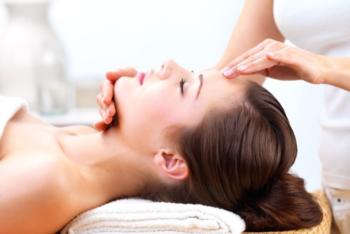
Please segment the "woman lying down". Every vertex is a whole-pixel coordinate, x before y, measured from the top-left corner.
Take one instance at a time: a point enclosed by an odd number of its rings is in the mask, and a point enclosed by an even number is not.
[[[136,196],[161,201],[202,204],[221,208],[237,213],[245,220],[248,231],[284,230],[311,227],[321,222],[322,214],[318,205],[306,191],[302,179],[289,173],[297,152],[296,140],[283,109],[277,100],[264,88],[254,83],[242,80],[228,80],[215,70],[207,70],[200,73],[190,72],[170,61],[158,71],[150,71],[143,79],[121,78],[115,84],[114,100],[118,110],[118,124],[102,132],[90,127],[73,126],[69,127],[55,127],[30,114],[24,107],[19,110],[5,123],[0,146],[0,233],[55,233],[78,214],[118,198]],[[14,100],[2,97],[1,107]]]

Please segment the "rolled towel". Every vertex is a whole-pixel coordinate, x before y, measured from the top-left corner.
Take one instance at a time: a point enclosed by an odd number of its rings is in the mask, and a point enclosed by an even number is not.
[[[162,202],[157,202],[141,199],[130,198],[128,199],[122,199],[111,202],[81,214],[68,224],[61,232],[61,234],[68,234],[117,233],[144,233],[164,233],[168,234],[189,233],[232,234],[238,234],[243,232],[245,228],[245,223],[239,216],[231,212],[222,209],[196,204],[186,204]]]

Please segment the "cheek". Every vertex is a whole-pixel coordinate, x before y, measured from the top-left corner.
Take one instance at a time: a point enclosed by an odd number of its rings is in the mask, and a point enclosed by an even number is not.
[[[178,98],[173,95],[169,94],[166,89],[161,89],[157,90],[155,89],[153,90],[149,90],[141,96],[142,99],[138,101],[138,106],[146,118],[147,118],[151,121],[156,121],[160,123],[164,123],[165,124],[170,122],[174,114],[178,108],[179,102]]]
[[[161,131],[174,121],[174,110],[178,108],[177,106],[179,98],[172,94],[174,90],[161,85],[155,84],[148,87],[136,87],[128,80],[120,79],[115,86],[115,101],[117,105],[120,126],[125,134],[130,138],[141,140],[146,144],[146,138],[150,140],[160,135]]]
[[[178,91],[171,86],[161,85],[166,83],[153,84],[148,87],[135,87],[130,84],[128,80],[120,80],[115,87],[115,92],[118,112],[120,120],[120,127],[124,134],[131,142],[136,142],[145,149],[151,146],[153,147],[160,142],[163,130],[170,126],[177,125],[184,125],[193,124],[197,122],[200,115],[199,107],[192,102],[181,97]]]

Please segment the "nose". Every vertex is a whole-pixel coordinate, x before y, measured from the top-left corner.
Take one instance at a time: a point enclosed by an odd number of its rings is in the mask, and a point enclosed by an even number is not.
[[[161,76],[162,79],[166,79],[170,78],[174,76],[179,77],[183,76],[187,76],[188,72],[188,71],[179,65],[174,61],[170,59],[168,60],[166,60],[162,65],[160,70]]]

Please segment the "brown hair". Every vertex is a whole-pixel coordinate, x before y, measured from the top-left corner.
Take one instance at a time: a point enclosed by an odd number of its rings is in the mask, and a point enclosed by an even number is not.
[[[154,200],[160,200],[173,202],[196,203],[218,207],[237,213],[245,220],[248,231],[263,231],[286,230],[311,227],[320,223],[322,219],[322,213],[319,206],[305,189],[303,179],[289,173],[290,168],[295,160],[297,152],[296,140],[285,113],[279,102],[264,88],[252,82],[247,82],[245,93],[240,104],[235,103],[230,109],[222,110],[217,109],[210,112],[199,125],[194,128],[181,128],[177,133],[177,144],[188,165],[190,174],[187,180],[179,186],[153,186],[143,192],[142,197]]]

